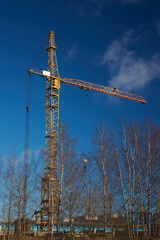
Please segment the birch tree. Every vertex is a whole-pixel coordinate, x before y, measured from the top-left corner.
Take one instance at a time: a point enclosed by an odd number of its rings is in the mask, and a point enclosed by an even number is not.
[[[113,201],[114,203],[116,188],[117,190],[115,178],[116,174],[114,174],[115,172],[115,161],[113,157],[113,154],[111,154],[111,151],[113,151],[112,140],[111,136],[108,132],[107,128],[103,123],[98,129],[98,126],[95,130],[95,132],[94,136],[92,140],[93,146],[93,158],[95,162],[97,170],[97,178],[102,188],[103,213],[104,219],[104,234],[106,234],[107,225],[107,221],[112,230]],[[109,219],[107,219],[108,212],[109,214]]]
[[[62,193],[64,190],[64,178],[68,176],[67,175],[66,173],[69,171],[67,169],[70,165],[70,169],[69,172],[71,171],[72,171],[72,163],[75,158],[76,158],[75,149],[75,139],[71,139],[71,138],[68,132],[70,131],[67,128],[66,124],[61,123],[60,125],[60,129],[59,154],[59,191],[57,215],[57,232],[59,232],[60,223],[60,219],[62,204],[63,197]]]
[[[6,168],[7,167],[5,174],[5,187],[7,191],[8,189],[8,194],[5,196],[8,196],[8,222],[7,239],[11,238],[10,237],[10,232],[11,222],[12,212],[13,200],[15,177],[15,167],[16,159],[16,155],[15,150],[14,152],[11,156],[11,157],[8,158],[7,164]]]

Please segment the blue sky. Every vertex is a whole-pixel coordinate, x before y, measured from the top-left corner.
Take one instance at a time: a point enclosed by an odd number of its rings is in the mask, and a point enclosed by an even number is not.
[[[27,84],[28,72],[48,35],[52,29],[55,33],[55,41],[58,48],[57,55],[60,76],[84,80],[106,86],[116,87],[121,90],[128,91],[143,96],[148,104],[144,105],[110,97],[96,93],[82,91],[73,87],[62,85],[60,93],[60,120],[64,122],[69,126],[72,137],[77,137],[78,151],[90,151],[90,140],[96,125],[103,119],[108,126],[112,126],[118,131],[120,118],[124,120],[127,124],[133,119],[141,123],[148,117],[152,118],[157,125],[159,124],[160,110],[159,112],[160,97],[160,0],[66,0],[26,1],[20,0],[10,1],[0,1],[0,67],[1,71],[0,80],[1,84],[0,91],[0,107],[1,111],[0,126],[0,156],[7,156],[16,147],[18,154],[21,154],[24,148],[26,107],[27,101]],[[30,150],[37,151],[42,148],[44,144],[45,100],[45,81],[38,77],[32,77],[30,120]],[[47,68],[47,54],[44,50],[35,67],[40,70]]]

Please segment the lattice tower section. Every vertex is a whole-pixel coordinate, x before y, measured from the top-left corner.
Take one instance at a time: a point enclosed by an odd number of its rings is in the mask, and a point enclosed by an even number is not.
[[[58,188],[59,184],[58,173],[58,162],[59,130],[59,91],[60,85],[58,68],[56,54],[56,49],[54,39],[54,34],[52,30],[49,34],[49,46],[46,50],[48,51],[48,66],[47,70],[51,73],[51,76],[46,78],[46,104],[45,127],[45,143],[44,166],[44,176],[42,176],[42,199],[41,222],[41,229],[46,231],[51,231],[51,230],[55,224],[56,220],[57,209],[58,199]]]

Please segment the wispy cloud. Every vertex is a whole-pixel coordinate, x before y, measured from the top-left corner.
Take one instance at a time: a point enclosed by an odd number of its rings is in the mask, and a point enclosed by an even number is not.
[[[137,56],[135,51],[129,48],[132,43],[136,45],[141,38],[135,34],[134,30],[130,30],[124,33],[120,39],[113,41],[106,51],[102,58],[101,64],[109,66],[111,73],[111,79],[109,83],[110,86],[129,90],[136,89],[140,89],[144,88],[147,84],[151,82],[156,78],[160,78],[160,58],[159,54],[155,54],[149,59],[142,58]]]
[[[104,10],[108,4],[120,4],[124,5],[133,4],[139,4],[146,1],[147,0],[68,0],[68,8],[78,16],[85,19],[94,20],[103,15]]]
[[[70,47],[70,50],[68,52],[68,57],[74,58],[77,54],[78,50],[77,46],[75,44],[74,47],[73,45],[71,49]]]
[[[24,159],[26,154],[24,151],[20,152],[22,153],[16,154],[16,152],[14,152],[11,154],[3,156],[0,156],[0,162],[3,162],[4,165],[6,165],[8,161],[8,159],[12,159],[14,158],[14,154],[15,154],[16,162],[16,166],[18,166],[24,163]],[[43,156],[43,148],[41,147],[35,150],[28,150],[28,155],[30,160],[28,161],[31,161],[31,159],[36,158],[34,159],[39,158],[41,157],[39,156]]]
[[[122,3],[124,4],[128,4],[141,3],[145,1],[143,0],[117,0],[117,1]]]
[[[160,22],[157,22],[156,25],[157,32],[160,37]]]
[[[68,0],[68,5],[69,9],[73,12],[78,16],[82,18],[87,18],[92,19],[97,17],[101,15],[105,6],[107,2],[108,1],[100,0],[70,0],[69,2]]]

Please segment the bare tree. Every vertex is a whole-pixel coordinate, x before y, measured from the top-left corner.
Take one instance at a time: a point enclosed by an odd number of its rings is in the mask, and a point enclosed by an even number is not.
[[[123,202],[126,214],[127,222],[128,227],[129,239],[135,239],[135,227],[137,230],[137,238],[140,226],[143,228],[145,237],[151,238],[152,232],[154,232],[155,225],[154,221],[155,215],[155,208],[156,210],[157,219],[158,219],[159,187],[158,183],[159,173],[158,161],[159,157],[158,152],[157,135],[157,129],[151,121],[147,121],[144,125],[139,125],[134,122],[127,128],[123,122],[122,125],[122,132],[118,147],[115,143],[116,156],[119,169],[119,173],[123,198]]]
[[[17,237],[18,238],[20,239],[21,237],[21,233],[22,217],[22,193],[23,189],[22,182],[22,168],[21,163],[19,160],[17,163],[18,167],[16,169],[16,173],[15,171],[16,176],[15,181],[14,188],[13,203],[15,211],[15,217],[17,217],[16,221],[15,222],[15,229]]]
[[[112,224],[112,219],[115,199],[115,192],[117,191],[117,187],[116,185],[117,181],[115,181],[116,175],[117,174],[115,174],[117,170],[115,166],[115,160],[113,156],[113,143],[110,132],[108,134],[107,128],[103,123],[102,126],[98,128],[95,129],[95,133],[93,139],[92,138],[93,146],[93,158],[95,161],[97,172],[96,170],[97,178],[101,186],[102,192],[103,209],[104,229],[104,234],[106,234],[106,231],[108,224],[111,228],[113,233]]]
[[[66,124],[62,124],[61,122],[60,127],[60,132],[59,151],[59,191],[58,200],[57,219],[57,231],[59,234],[60,223],[60,219],[62,204],[63,196],[62,194],[64,186],[64,178],[68,177],[67,176],[66,173],[67,171],[69,175],[72,170],[72,167],[73,159],[76,158],[75,151],[75,139],[71,139],[70,134],[69,136],[68,130]],[[69,173],[67,169],[69,165],[70,167]]]
[[[65,211],[64,211],[66,216],[69,220],[70,231],[71,233],[71,239],[73,236],[75,224],[74,219],[77,215],[78,210],[81,208],[81,215],[83,211],[83,201],[81,198],[83,194],[84,186],[83,182],[82,169],[83,171],[81,164],[80,165],[77,161],[73,162],[68,170],[68,173],[65,180],[64,185],[65,188],[64,193],[65,194],[64,199]]]
[[[8,222],[7,239],[11,238],[10,237],[10,233],[11,219],[12,210],[13,200],[14,187],[15,173],[15,171],[16,155],[15,150],[12,156],[8,158],[7,167],[5,178],[5,186],[7,190],[8,188]]]

